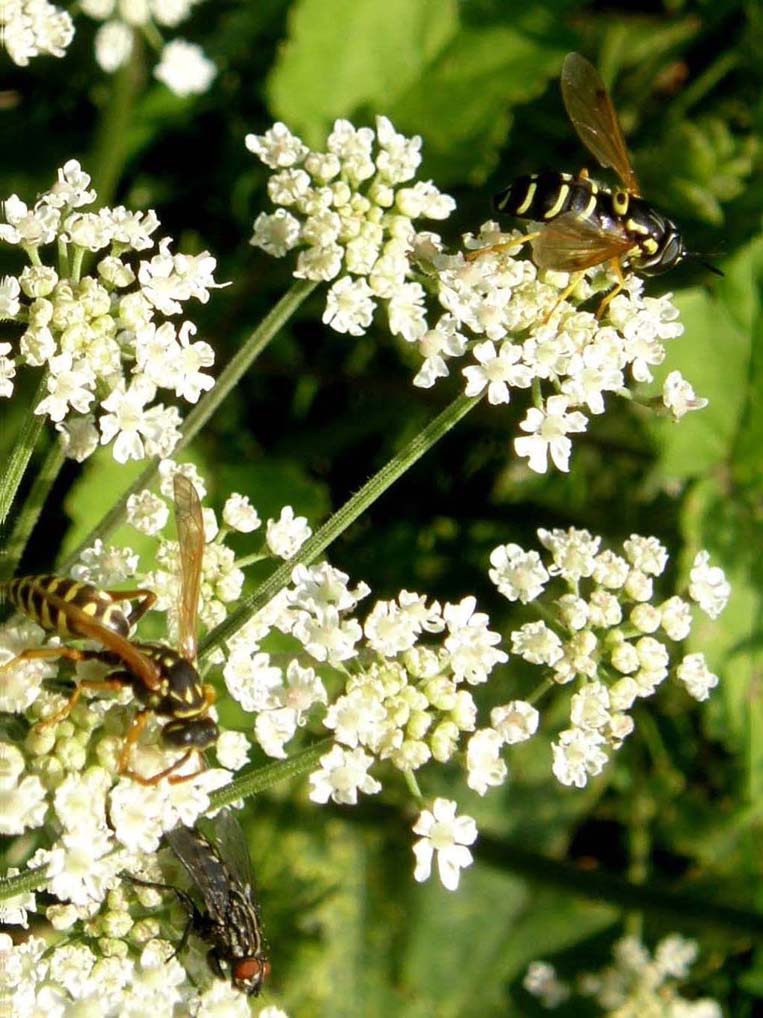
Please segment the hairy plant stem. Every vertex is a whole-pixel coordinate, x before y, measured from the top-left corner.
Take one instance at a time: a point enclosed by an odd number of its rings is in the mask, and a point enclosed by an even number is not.
[[[48,371],[45,371],[32,401],[27,410],[15,444],[9,456],[0,480],[0,532],[4,526],[20,484],[43,426],[44,416],[35,414],[35,408],[44,398],[47,392]]]
[[[238,776],[235,780],[211,793],[210,798],[210,807],[216,809],[228,805],[240,799],[256,795],[280,781],[302,776],[314,770],[321,756],[329,751],[334,741],[329,736],[298,752],[291,757],[283,760],[277,760]]]
[[[65,458],[62,443],[56,436],[50,445],[44,461],[34,481],[31,489],[17,518],[0,562],[0,580],[8,579],[14,575],[32,532],[37,523],[43,506],[63,464]]]
[[[297,553],[274,571],[251,596],[244,600],[238,609],[207,635],[201,644],[199,658],[203,663],[211,652],[236,632],[290,582],[292,572],[297,565],[311,563],[430,448],[481,400],[481,396],[471,397],[460,395],[383,467],[316,532],[303,544]]]
[[[297,281],[265,317],[223,369],[213,388],[205,394],[187,415],[181,428],[181,438],[173,453],[174,457],[187,446],[205,423],[209,420],[246,371],[281,329],[286,322],[317,285],[309,281]],[[138,477],[97,525],[59,565],[60,570],[67,570],[78,558],[84,549],[89,547],[98,539],[104,540],[125,521],[126,505],[130,496],[143,490],[152,483],[158,470],[159,458],[154,457]]]

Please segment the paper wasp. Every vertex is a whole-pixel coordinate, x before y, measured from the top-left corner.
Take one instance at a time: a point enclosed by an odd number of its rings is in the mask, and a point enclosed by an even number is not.
[[[216,722],[208,714],[215,697],[213,688],[203,683],[195,665],[197,649],[197,616],[205,538],[201,506],[195,487],[182,473],[174,476],[174,499],[180,563],[180,588],[178,610],[179,651],[161,643],[130,640],[129,633],[156,601],[156,595],[149,590],[103,591],[88,583],[53,575],[19,577],[4,584],[3,592],[14,607],[46,630],[67,639],[80,639],[98,642],[104,649],[80,649],[66,644],[27,649],[0,668],[0,674],[21,661],[66,658],[73,661],[99,661],[116,670],[102,680],[81,680],[64,709],[40,724],[49,725],[66,716],[80,698],[83,688],[116,690],[129,685],[143,706],[134,719],[127,734],[119,762],[119,772],[145,784],[154,784],[184,766],[191,756],[215,744],[219,733]],[[140,737],[151,712],[170,719],[162,726],[162,740],[166,747],[187,750],[176,762],[148,779],[129,768],[130,751]],[[173,776],[170,781],[182,781],[194,775]],[[135,602],[126,612],[122,606],[127,602]]]
[[[255,896],[254,879],[248,850],[240,824],[230,810],[223,810],[212,823],[212,840],[198,829],[181,826],[166,833],[165,838],[191,879],[204,908],[199,908],[191,895],[174,885],[157,883],[126,875],[133,883],[174,892],[186,910],[188,920],[176,953],[183,951],[191,932],[210,945],[207,957],[212,973],[221,978],[230,977],[232,985],[248,995],[258,995],[270,974],[270,963],[266,955],[259,906]]]
[[[592,180],[585,169],[576,176],[567,173],[549,172],[521,176],[494,197],[495,210],[540,223],[538,231],[529,237],[535,264],[541,268],[575,273],[608,262],[618,280],[614,289],[606,296],[598,311],[598,317],[624,285],[623,270],[625,266],[643,275],[654,275],[667,271],[690,255],[676,225],[641,197],[639,184],[630,162],[622,131],[609,95],[596,69],[577,52],[566,55],[561,72],[561,90],[566,111],[579,137],[602,167],[613,169],[623,186],[613,190]],[[712,266],[706,266],[716,273],[723,274]]]

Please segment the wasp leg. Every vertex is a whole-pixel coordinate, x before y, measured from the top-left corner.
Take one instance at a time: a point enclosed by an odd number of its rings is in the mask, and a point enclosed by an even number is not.
[[[132,747],[137,743],[147,722],[149,712],[145,710],[139,712],[134,719],[125,739],[118,766],[119,773],[143,785],[151,786],[158,783],[167,776],[172,784],[183,782],[192,779],[204,771],[204,767],[189,775],[171,775],[185,764],[197,750],[193,746],[180,758],[164,769],[148,778],[133,770],[129,764]]]
[[[617,283],[609,293],[605,295],[598,308],[596,314],[597,321],[601,319],[608,306],[615,296],[616,296],[623,290],[625,283],[620,259],[614,257],[610,262],[610,266],[617,278]]]
[[[501,253],[520,247],[526,243],[530,242],[539,236],[539,232],[537,231],[509,241],[503,242],[474,250],[465,255],[465,260],[469,262],[474,261],[488,254]]]
[[[138,603],[126,614],[126,618],[130,628],[133,629],[141,618],[151,609],[157,600],[157,595],[153,592],[142,588],[130,591],[110,591],[106,592],[113,602],[118,603],[124,601],[134,601]]]
[[[7,662],[0,667],[0,675],[22,661],[68,659],[76,662],[91,660],[103,660],[103,651],[84,650],[65,646],[29,648]],[[121,680],[113,679],[94,680],[85,679],[79,680],[70,698],[62,708],[49,717],[37,723],[36,729],[40,731],[57,723],[69,715],[81,697],[83,689],[118,691],[125,685]]]
[[[549,312],[544,317],[541,322],[541,325],[546,325],[558,308],[573,292],[585,274],[582,272],[577,272],[572,275],[571,280],[566,288],[562,291]]]

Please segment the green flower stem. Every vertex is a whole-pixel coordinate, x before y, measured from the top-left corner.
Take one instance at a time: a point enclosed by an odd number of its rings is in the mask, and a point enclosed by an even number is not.
[[[230,804],[240,799],[253,796],[281,781],[302,776],[314,770],[321,756],[329,751],[333,743],[333,739],[328,737],[300,751],[293,756],[286,759],[276,761],[243,774],[230,783],[213,792],[210,796],[211,808],[217,809]]]
[[[228,639],[290,582],[292,572],[297,565],[311,563],[431,447],[480,401],[481,396],[471,397],[460,395],[380,470],[354,495],[314,534],[303,544],[296,554],[275,570],[252,595],[243,601],[239,608],[207,635],[202,642],[199,657],[203,663],[213,650]]]
[[[206,393],[187,415],[181,428],[181,438],[173,453],[174,457],[186,447],[215,412],[246,371],[276,335],[317,284],[309,281],[297,281],[264,318],[224,368],[212,389]],[[129,497],[143,490],[153,482],[160,461],[158,457],[153,457],[145,469],[97,525],[59,566],[60,570],[68,570],[86,548],[90,547],[99,538],[103,541],[122,524],[126,516],[126,504]]]
[[[64,462],[65,458],[61,441],[56,437],[51,443],[41,468],[34,480],[31,490],[17,518],[4,552],[3,558],[0,562],[0,580],[13,576],[32,532],[37,523],[42,508]]]
[[[130,58],[111,78],[110,94],[101,114],[94,147],[84,170],[90,173],[97,192],[97,205],[101,207],[111,205],[125,164],[130,154],[129,145],[131,134],[129,130],[136,100],[145,78],[142,39],[133,31],[133,48]]]
[[[47,881],[45,874],[46,866],[38,869],[28,870],[15,876],[0,880],[0,901],[4,901],[21,894],[36,890],[42,887]]]
[[[0,529],[4,526],[25,471],[44,424],[44,415],[36,415],[34,411],[38,404],[46,397],[48,376],[45,371],[28,409],[15,444],[6,463],[0,481]]]

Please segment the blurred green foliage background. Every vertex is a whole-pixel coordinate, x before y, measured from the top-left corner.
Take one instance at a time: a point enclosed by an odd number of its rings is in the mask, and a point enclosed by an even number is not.
[[[422,790],[458,798],[461,810],[476,817],[483,836],[457,894],[414,882],[405,792],[353,810],[315,808],[300,788],[280,788],[252,804],[248,828],[273,958],[273,994],[294,1016],[532,1016],[543,1013],[520,985],[529,960],[553,960],[565,976],[604,965],[632,900],[609,876],[644,881],[644,934],[649,944],[671,929],[699,938],[703,951],[695,992],[721,1000],[730,1016],[752,1016],[763,986],[759,912],[763,915],[763,699],[761,695],[761,592],[763,588],[763,238],[763,4],[733,0],[621,3],[418,0],[217,0],[199,5],[181,34],[203,46],[220,71],[208,94],[181,100],[151,78],[148,52],[112,79],[92,60],[93,25],[83,18],[66,59],[37,58],[26,70],[2,63],[1,194],[32,199],[73,156],[91,173],[104,201],[157,209],[163,228],[185,250],[210,249],[228,286],[195,313],[200,336],[212,342],[222,365],[289,285],[290,260],[274,261],[248,245],[253,218],[268,205],[265,169],[244,150],[243,137],[282,119],[309,144],[321,146],[334,117],[349,117],[358,126],[386,113],[400,132],[424,136],[424,175],[456,197],[459,210],[443,231],[452,242],[490,216],[490,194],[518,174],[546,167],[576,171],[586,160],[559,100],[558,75],[564,53],[577,49],[598,65],[612,91],[646,196],[680,223],[690,245],[724,268],[722,281],[690,263],[649,284],[654,292],[675,291],[686,331],[673,345],[664,372],[679,368],[711,405],[676,426],[616,399],[576,443],[569,475],[534,476],[513,458],[510,441],[524,408],[479,406],[330,550],[331,561],[387,598],[405,587],[454,601],[472,592],[501,632],[518,623],[517,615],[486,580],[488,550],[510,540],[534,548],[536,527],[581,525],[616,542],[634,532],[657,535],[675,555],[675,583],[698,547],[708,547],[733,584],[733,600],[720,621],[695,632],[690,650],[704,650],[722,682],[702,709],[669,689],[635,713],[636,732],[603,775],[583,791],[560,788],[551,776],[548,739],[515,748],[510,784],[480,800],[438,768]],[[194,445],[193,456],[210,478],[212,502],[234,489],[249,494],[264,517],[288,502],[315,524],[337,507],[457,393],[458,376],[429,391],[413,389],[411,353],[380,330],[355,340],[322,326],[320,290],[264,354]],[[105,454],[64,470],[22,567],[26,572],[50,569],[63,541],[71,547],[134,475]],[[10,448],[33,381],[21,379],[20,397],[1,409],[0,455]],[[494,681],[507,699],[531,688],[513,662]],[[21,268],[1,252],[0,274]],[[577,878],[579,865],[593,881],[588,891]],[[579,1003],[557,1014],[586,1014]]]

